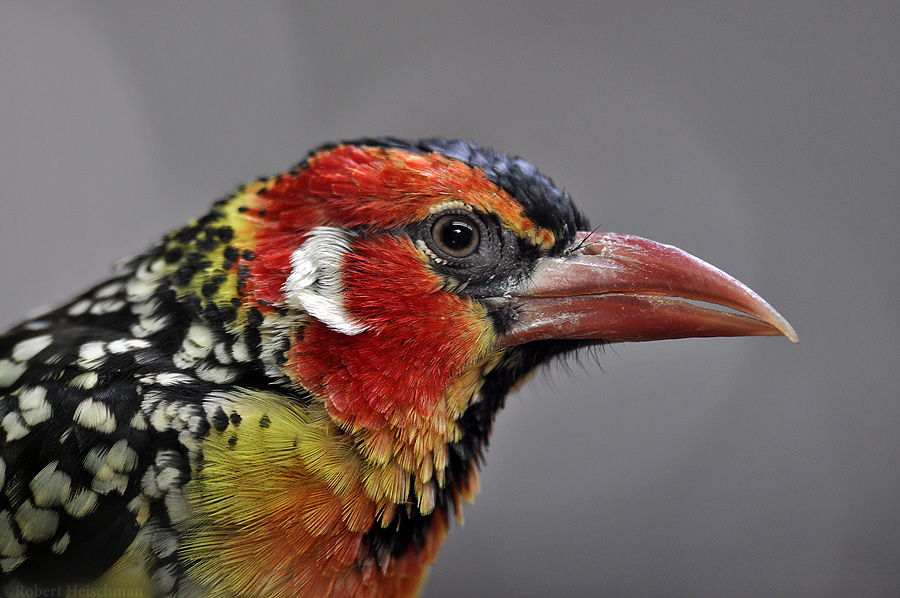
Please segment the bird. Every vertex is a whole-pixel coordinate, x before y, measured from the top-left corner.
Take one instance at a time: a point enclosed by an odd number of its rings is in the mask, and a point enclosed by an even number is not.
[[[797,332],[764,299],[728,274],[677,248],[632,235],[594,231],[569,194],[528,161],[464,141],[383,137],[324,144],[288,171],[241,185],[207,212],[118,267],[110,278],[56,307],[24,321],[0,336],[0,579],[7,592],[64,587],[83,592],[123,588],[150,597],[412,597],[421,593],[428,571],[463,504],[472,501],[495,417],[507,396],[550,360],[609,343],[715,336],[784,336],[797,343]]]

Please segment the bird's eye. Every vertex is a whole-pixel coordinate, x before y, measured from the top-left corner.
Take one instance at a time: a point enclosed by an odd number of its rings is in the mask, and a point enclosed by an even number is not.
[[[434,221],[431,227],[431,237],[436,246],[443,252],[454,258],[466,258],[478,250],[481,238],[479,223],[474,221],[472,217],[466,214],[458,214],[454,213],[441,216]]]
[[[420,247],[426,250],[432,260],[435,267],[452,272],[452,276],[470,280],[483,274],[490,275],[502,255],[502,230],[498,222],[490,216],[465,209],[451,208],[431,215],[419,223],[414,234]]]

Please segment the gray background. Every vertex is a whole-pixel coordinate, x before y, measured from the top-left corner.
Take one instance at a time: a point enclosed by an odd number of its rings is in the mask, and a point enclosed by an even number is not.
[[[799,347],[781,339],[723,339],[620,345],[567,371],[555,367],[510,399],[497,424],[476,504],[465,508],[466,526],[455,529],[431,576],[425,596],[792,596],[900,596],[900,401],[897,237],[900,211],[900,7],[895,1],[818,2],[570,3],[521,1],[416,3],[0,2],[0,324],[11,324],[35,306],[61,301],[104,277],[112,261],[136,253],[163,232],[201,213],[239,181],[285,169],[322,141],[376,134],[461,137],[525,156],[567,188],[602,229],[638,234],[680,246],[740,277],[772,302],[800,331]]]

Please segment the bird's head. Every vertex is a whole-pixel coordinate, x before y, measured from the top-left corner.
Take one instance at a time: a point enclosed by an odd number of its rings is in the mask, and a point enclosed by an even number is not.
[[[398,467],[398,478],[414,476],[420,508],[427,512],[434,504],[426,498],[432,478],[442,487],[450,460],[459,459],[467,470],[486,440],[493,415],[509,389],[549,356],[592,343],[708,336],[781,335],[797,340],[788,323],[753,291],[716,268],[676,248],[633,236],[593,232],[569,196],[528,162],[457,141],[377,139],[321,147],[290,172],[248,185],[220,207],[231,227],[226,265],[240,292],[240,315],[233,321],[261,331],[265,346],[278,348],[268,359],[269,367],[320,402],[342,430],[353,434],[366,459]],[[406,484],[399,484],[394,497],[405,501]],[[711,303],[746,315],[712,308]]]

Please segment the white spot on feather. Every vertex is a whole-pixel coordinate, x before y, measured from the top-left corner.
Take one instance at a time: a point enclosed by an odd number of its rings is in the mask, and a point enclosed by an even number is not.
[[[207,326],[194,323],[187,332],[187,338],[191,340],[197,347],[205,350],[208,352],[213,346],[215,341],[215,337],[212,330]]]
[[[92,303],[89,299],[81,299],[73,304],[68,308],[67,313],[71,316],[78,316],[83,314],[87,312],[90,307]]]
[[[204,325],[195,323],[189,329],[180,349],[173,357],[173,361],[176,366],[183,369],[191,368],[203,358],[207,356],[214,348],[216,340],[214,334],[211,329]]]
[[[244,340],[241,339],[234,343],[231,349],[232,355],[237,362],[247,362],[251,360],[249,348]]]
[[[95,290],[94,297],[102,299],[111,297],[123,289],[124,285],[122,281],[113,281],[102,286]]]
[[[94,387],[100,379],[96,372],[86,372],[73,377],[68,384],[70,387],[88,390]]]
[[[144,384],[150,385],[173,386],[181,384],[188,384],[193,382],[194,378],[183,374],[171,372],[172,373],[163,373],[147,376],[140,378],[140,382]]]
[[[342,229],[321,226],[313,229],[311,234],[301,247],[294,251],[291,257],[292,270],[284,285],[283,291],[286,303],[292,307],[303,310],[336,331],[350,335],[358,334],[366,329],[365,325],[354,321],[347,312],[343,300],[343,287],[341,277],[341,263],[344,255],[349,251],[352,234]]]
[[[142,495],[138,495],[131,500],[126,507],[129,511],[135,514],[138,525],[143,525],[148,520],[150,513],[150,504],[146,497]]]
[[[5,558],[0,558],[0,567],[3,573],[9,573],[13,571],[21,564],[26,560],[26,556],[21,556],[17,557]]]
[[[181,474],[180,474],[179,470],[173,467],[164,467],[159,473],[156,478],[156,482],[159,488],[164,492],[169,492],[175,488],[176,488],[176,484],[180,479]]]
[[[233,359],[229,352],[228,344],[224,342],[219,342],[221,343],[217,343],[214,349],[214,354],[217,361],[222,364],[225,365],[232,363]]]
[[[65,511],[72,517],[77,519],[82,518],[94,511],[98,503],[99,496],[94,491],[87,489],[81,489],[75,493],[64,505]]]
[[[101,470],[105,465],[108,452],[108,448],[101,446],[95,446],[90,449],[83,460],[84,468],[90,473],[95,474]]]
[[[35,409],[23,410],[21,413],[23,420],[31,427],[48,420],[52,415],[52,411],[49,403],[45,402]]]
[[[237,375],[237,371],[229,368],[212,366],[208,364],[202,364],[195,369],[198,378],[202,380],[219,384],[225,384],[234,380]]]
[[[57,529],[59,521],[59,515],[56,511],[49,509],[36,508],[30,501],[26,501],[18,509],[15,516],[15,520],[19,527],[22,538],[27,541],[33,543],[46,541],[53,536]]]
[[[27,369],[27,365],[15,363],[8,359],[0,360],[0,387],[8,387],[14,384],[25,371]]]
[[[141,317],[138,324],[133,325],[130,329],[131,333],[138,337],[143,337],[148,336],[165,328],[170,324],[172,318],[168,315],[153,316]]]
[[[25,424],[21,416],[18,412],[11,412],[2,418],[2,426],[6,433],[6,438],[7,442],[19,439],[25,437],[29,433],[29,429]]]
[[[61,554],[65,551],[68,546],[70,542],[71,538],[68,532],[66,532],[55,542],[51,546],[52,551],[57,554]]]
[[[45,403],[47,392],[46,388],[42,386],[37,386],[33,387],[27,387],[18,392],[19,397],[18,401],[20,409],[24,411],[39,408]]]
[[[81,402],[77,407],[74,414],[74,421],[84,427],[96,430],[107,434],[113,432],[116,428],[116,420],[106,404],[88,398]]]
[[[19,393],[19,406],[21,411],[21,415],[26,424],[33,426],[50,418],[52,414],[52,410],[50,405],[46,400],[47,391],[45,387],[41,386],[23,388]]]
[[[110,353],[117,354],[150,347],[151,345],[148,341],[136,339],[120,339],[109,343],[107,348]]]
[[[137,430],[142,431],[146,430],[148,426],[147,420],[142,412],[137,411],[130,422],[130,426]]]
[[[85,369],[91,369],[100,366],[105,358],[106,354],[105,343],[98,341],[91,341],[82,344],[79,350],[79,356],[78,365]]]
[[[113,474],[107,477],[98,475],[92,480],[91,487],[94,491],[100,494],[105,495],[109,494],[114,491],[118,492],[120,495],[124,495],[128,484],[128,478],[123,474]]]
[[[126,295],[134,304],[145,298],[151,296],[156,287],[156,280],[150,281],[138,275],[129,280],[125,287]]]
[[[68,439],[74,430],[74,426],[70,426],[60,435],[59,442],[61,444],[65,444],[65,443]]]
[[[126,303],[119,300],[105,300],[103,301],[99,301],[93,304],[89,310],[92,315],[100,315],[117,312],[121,310],[125,307]]]
[[[171,419],[166,410],[165,405],[159,404],[150,416],[150,423],[156,430],[161,432],[169,429]]]
[[[58,461],[53,461],[42,469],[34,476],[29,484],[35,505],[39,507],[52,507],[64,504],[68,500],[71,488],[71,478],[65,473],[57,470]]]
[[[52,343],[52,337],[49,335],[42,335],[23,340],[16,344],[12,352],[12,357],[15,361],[26,362],[34,357],[41,351],[47,347]]]
[[[124,473],[128,473],[134,470],[138,462],[138,455],[128,444],[127,439],[120,439],[111,446],[107,458],[107,464],[113,471]]]
[[[25,554],[26,546],[18,541],[14,533],[12,526],[13,525],[12,518],[8,510],[3,510],[0,514],[0,554],[4,557],[21,557]],[[4,566],[4,572],[9,572]]]
[[[128,484],[128,477],[124,474],[117,472],[111,465],[117,465],[117,459],[121,462],[129,457],[121,453],[117,456],[111,453],[112,448],[94,447],[89,451],[84,460],[85,469],[89,472],[94,474],[91,484],[92,490],[103,495],[108,494],[115,490],[120,494],[124,494]]]
[[[141,489],[144,494],[151,498],[157,498],[161,497],[163,493],[157,482],[158,474],[158,470],[154,465],[146,469],[141,481]]]

